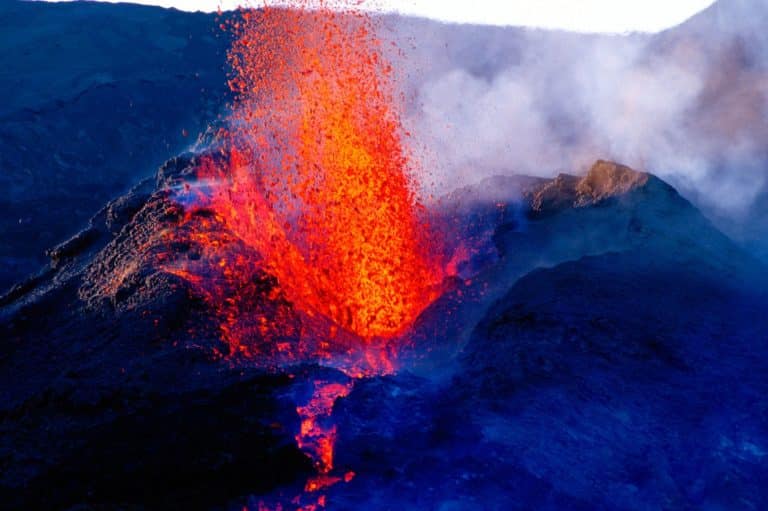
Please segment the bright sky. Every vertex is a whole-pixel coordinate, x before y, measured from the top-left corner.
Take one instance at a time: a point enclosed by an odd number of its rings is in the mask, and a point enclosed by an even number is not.
[[[676,25],[711,4],[714,0],[345,0],[328,0],[329,4],[361,4],[373,7],[377,10],[394,11],[448,21],[500,25],[521,25],[592,32],[658,31]],[[235,8],[248,0],[132,0],[132,3],[157,5],[191,11],[215,11],[220,5],[223,10]],[[264,0],[254,0],[253,4],[262,5]],[[278,0],[270,0],[271,4],[282,3]],[[119,0],[104,0],[114,2]]]

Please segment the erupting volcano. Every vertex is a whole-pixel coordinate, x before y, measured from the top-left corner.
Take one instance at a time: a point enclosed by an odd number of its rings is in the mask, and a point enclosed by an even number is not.
[[[353,378],[393,372],[397,343],[416,318],[439,294],[443,276],[437,242],[415,193],[419,168],[403,143],[407,133],[399,120],[399,101],[393,68],[386,56],[379,30],[369,15],[354,9],[333,9],[321,4],[241,11],[237,19],[221,26],[234,32],[234,42],[228,56],[232,71],[229,85],[236,96],[227,128],[219,132],[216,143],[220,153],[201,159],[196,177],[199,185],[187,186],[178,199],[191,201],[188,222],[219,223],[259,257],[247,257],[222,240],[219,232],[194,230],[195,239],[207,253],[198,261],[169,269],[192,282],[221,313],[221,331],[232,353],[244,354],[262,365],[279,365],[284,358],[293,363],[326,361]],[[353,384],[317,381],[311,399],[296,408],[303,422],[296,441],[313,459],[321,475],[332,471],[335,427],[321,424],[330,414],[335,400],[348,394]],[[257,309],[242,283],[251,283],[266,275],[273,279],[264,298],[285,300],[303,319],[298,328],[289,315]],[[306,484],[310,492],[342,478],[323,476]],[[214,213],[212,219],[194,213],[203,210]]]
[[[229,83],[236,96],[229,128],[222,136],[224,159],[204,161],[199,176],[210,184],[206,205],[237,236],[264,257],[260,268],[277,278],[279,288],[289,301],[309,315],[321,314],[365,342],[400,335],[435,297],[442,278],[433,240],[414,191],[417,166],[403,144],[404,131],[400,123],[392,66],[386,60],[375,25],[368,15],[356,11],[338,12],[321,5],[316,10],[301,6],[291,9],[270,8],[243,11],[237,21],[230,23],[236,38],[228,57],[234,72]],[[232,269],[239,274],[254,271],[241,266]]]
[[[1,1],[4,102],[0,104],[0,179],[5,193],[0,205],[0,285],[18,283],[0,296],[0,509],[83,509],[275,511],[386,510],[768,509],[768,251],[768,187],[768,95],[768,8],[763,0],[719,0],[691,21],[657,34],[608,35],[443,23],[389,12],[379,0],[282,0],[269,7],[206,14],[107,2],[38,2]],[[715,216],[721,205],[744,220]]]

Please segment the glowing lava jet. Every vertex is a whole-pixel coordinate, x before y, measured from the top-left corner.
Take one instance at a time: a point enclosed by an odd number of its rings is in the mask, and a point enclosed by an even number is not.
[[[272,8],[244,12],[233,26],[236,38],[228,58],[234,71],[230,84],[237,96],[231,138],[233,147],[230,167],[218,178],[224,185],[214,198],[214,208],[233,232],[263,255],[267,271],[276,277],[289,300],[305,310],[316,311],[332,319],[334,323],[366,340],[402,334],[433,299],[442,279],[412,187],[414,169],[402,142],[404,133],[398,119],[391,65],[386,61],[371,18],[357,11],[331,11],[322,4],[313,8],[282,9]]]
[[[296,407],[302,421],[296,442],[313,457],[320,476],[307,483],[307,492],[315,491],[341,478],[331,477],[335,428],[326,424],[335,400],[351,392],[353,378],[392,372],[392,342],[406,332],[414,320],[438,295],[444,277],[432,236],[414,192],[416,168],[405,147],[393,72],[371,17],[357,9],[345,9],[322,2],[302,2],[289,8],[266,7],[256,10],[241,10],[236,19],[224,25],[235,35],[228,57],[232,70],[230,85],[236,96],[228,129],[222,135],[221,157],[208,157],[199,165],[198,179],[208,187],[204,206],[225,229],[260,256],[258,260],[220,253],[224,244],[208,236],[214,264],[207,278],[199,278],[192,267],[174,270],[203,288],[205,297],[215,302],[224,317],[220,331],[235,351],[257,357],[265,351],[245,349],[253,335],[268,339],[281,329],[281,315],[261,313],[255,330],[250,315],[255,313],[236,282],[252,282],[257,270],[275,278],[277,285],[264,296],[283,299],[309,318],[326,318],[327,328],[308,332],[312,343],[283,341],[276,344],[295,362],[312,362],[335,357],[334,342],[348,352],[356,350],[364,355],[335,365],[351,378],[347,383],[316,381],[312,398]],[[229,282],[228,290],[215,289],[222,282]],[[350,338],[360,346],[350,349]]]

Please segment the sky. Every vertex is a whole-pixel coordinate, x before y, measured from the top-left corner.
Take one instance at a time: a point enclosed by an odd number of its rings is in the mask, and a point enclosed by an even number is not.
[[[606,32],[619,33],[635,31],[656,32],[678,24],[711,4],[714,0],[470,0],[346,0],[328,0],[330,4],[361,3],[374,9],[427,17],[444,21],[499,25],[517,25],[570,30],[585,32]],[[220,7],[225,10],[237,7],[249,0],[133,0],[133,3],[170,7],[190,11],[215,11]],[[253,4],[262,5],[264,0],[251,0]],[[279,3],[279,0],[273,0],[268,3]]]

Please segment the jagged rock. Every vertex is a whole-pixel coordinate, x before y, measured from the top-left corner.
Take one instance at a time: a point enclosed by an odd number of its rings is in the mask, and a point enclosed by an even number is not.
[[[594,204],[611,197],[625,194],[636,188],[640,187],[646,184],[648,180],[648,174],[635,171],[628,167],[611,162],[599,160],[576,185],[577,200],[575,205],[579,207]]]
[[[646,185],[648,178],[648,174],[636,171],[628,167],[611,162],[599,160],[584,177],[573,176],[561,174],[535,191],[529,191],[530,200],[533,211],[540,213],[546,213],[569,207],[582,207],[596,204],[607,199],[624,195],[634,189]]]
[[[51,264],[55,268],[65,259],[81,253],[94,243],[100,236],[99,231],[91,226],[78,233],[68,240],[47,251],[46,254],[51,260]]]
[[[149,198],[150,194],[149,180],[145,180],[128,193],[109,203],[106,212],[105,225],[111,234],[116,234],[133,219],[134,215],[142,208]]]
[[[571,176],[560,173],[554,180],[550,181],[532,194],[531,201],[532,210],[539,213],[544,213],[550,211],[554,211],[569,207],[576,203],[578,196],[576,192],[576,188],[580,180],[577,176]]]
[[[161,166],[156,175],[155,181],[157,189],[170,188],[183,184],[185,182],[193,181],[196,173],[195,158],[193,154],[189,153],[185,153],[169,160]]]

